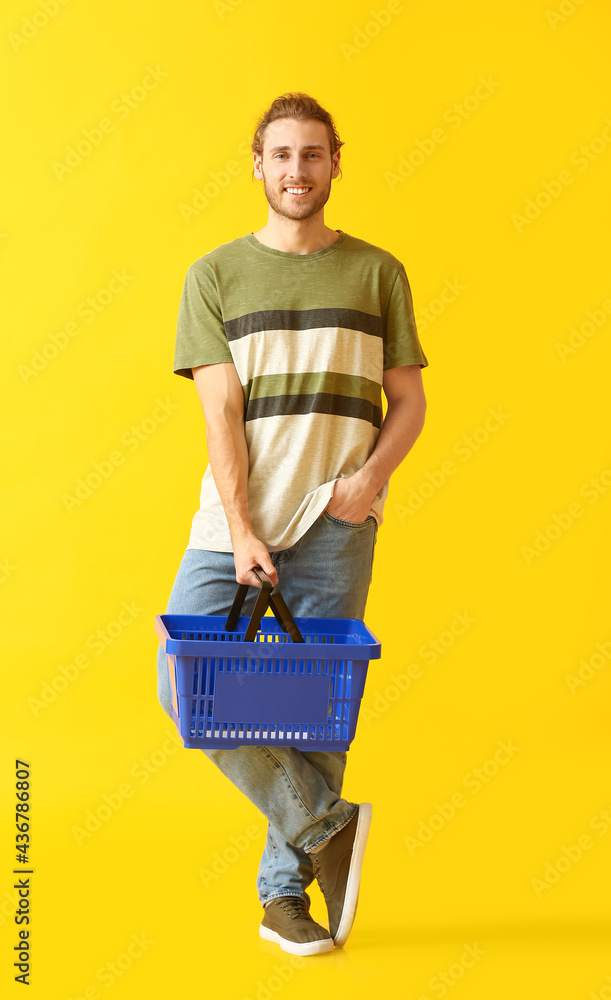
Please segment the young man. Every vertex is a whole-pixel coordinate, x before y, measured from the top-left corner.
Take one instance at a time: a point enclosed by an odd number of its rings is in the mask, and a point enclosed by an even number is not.
[[[252,145],[255,178],[262,179],[269,208],[267,225],[206,253],[188,268],[180,304],[174,372],[194,380],[205,418],[209,463],[203,476],[200,503],[167,608],[168,613],[227,615],[239,583],[253,585],[241,613],[250,615],[259,583],[252,567],[262,569],[279,588],[293,616],[364,618],[376,542],[390,477],[421,433],[426,407],[420,369],[428,364],[417,335],[408,280],[402,263],[383,249],[324,224],[324,208],[339,168],[341,143],[330,115],[310,96],[298,93],[279,96],[259,121]],[[294,747],[244,747],[203,751],[265,815],[270,822],[256,886],[264,912],[259,934],[292,954],[311,955],[345,944],[355,916],[361,871],[372,805],[347,802],[341,795],[347,753],[300,750]],[[307,889],[316,876],[329,913],[329,931],[311,919]],[[167,663],[160,645],[158,662],[159,698],[166,712],[171,713]],[[382,388],[389,406],[382,422]]]

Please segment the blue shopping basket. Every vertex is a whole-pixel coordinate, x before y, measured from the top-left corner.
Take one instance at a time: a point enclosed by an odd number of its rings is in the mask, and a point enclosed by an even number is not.
[[[185,748],[201,748],[252,746],[290,746],[308,750],[347,750],[354,737],[369,661],[381,655],[381,642],[359,619],[307,618],[293,619],[282,598],[261,569],[254,570],[262,585],[250,620],[239,615],[248,587],[240,584],[229,616],[156,615],[155,630],[167,655],[172,701],[172,715]],[[262,617],[269,604],[275,616]]]

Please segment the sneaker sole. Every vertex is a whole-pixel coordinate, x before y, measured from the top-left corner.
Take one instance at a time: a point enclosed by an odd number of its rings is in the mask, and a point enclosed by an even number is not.
[[[334,947],[334,943],[332,938],[300,943],[291,941],[282,937],[276,932],[260,924],[259,933],[261,938],[277,943],[283,951],[300,956],[314,955],[331,951]]]
[[[334,941],[335,947],[341,947],[345,944],[353,925],[357,907],[361,873],[366,845],[370,828],[372,815],[372,807],[370,803],[364,803],[359,806],[359,813],[345,893],[344,904],[337,932]]]

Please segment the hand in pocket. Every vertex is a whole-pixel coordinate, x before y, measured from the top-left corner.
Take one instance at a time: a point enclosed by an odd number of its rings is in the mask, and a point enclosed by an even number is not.
[[[335,484],[333,495],[325,509],[332,517],[354,523],[360,523],[365,521],[369,515],[372,497],[360,488],[358,479],[354,476],[338,479]]]

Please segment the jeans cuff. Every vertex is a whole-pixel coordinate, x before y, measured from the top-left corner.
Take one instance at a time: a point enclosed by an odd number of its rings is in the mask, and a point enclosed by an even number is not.
[[[305,853],[310,854],[317,850],[318,846],[326,841],[342,830],[354,817],[358,811],[358,805],[354,804],[354,808],[353,810],[346,820],[338,824],[331,824],[329,829],[320,837],[314,846],[308,849],[304,848]]]

